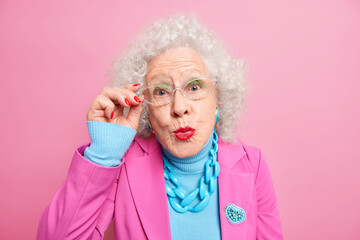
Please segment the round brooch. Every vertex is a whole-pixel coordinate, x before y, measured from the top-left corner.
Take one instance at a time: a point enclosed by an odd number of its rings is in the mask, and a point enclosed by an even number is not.
[[[237,224],[241,223],[245,220],[246,216],[246,214],[244,210],[240,207],[238,207],[234,204],[228,204],[225,209],[225,213],[226,217],[231,224]]]

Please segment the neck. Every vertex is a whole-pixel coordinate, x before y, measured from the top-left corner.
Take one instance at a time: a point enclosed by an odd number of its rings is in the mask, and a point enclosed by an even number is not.
[[[209,151],[210,151],[212,147],[213,133],[212,133],[207,141],[202,148],[196,155],[189,157],[183,158],[179,158],[174,155],[167,149],[162,146],[157,136],[156,137],[161,146],[162,152],[164,156],[165,156],[172,167],[174,172],[189,173],[202,173],[204,170],[204,166],[205,162],[209,159]]]

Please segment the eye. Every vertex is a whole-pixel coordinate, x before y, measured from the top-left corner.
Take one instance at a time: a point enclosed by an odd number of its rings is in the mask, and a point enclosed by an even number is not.
[[[197,84],[194,84],[190,86],[190,91],[196,91],[200,90],[201,87]]]
[[[201,89],[203,85],[203,83],[199,80],[193,80],[191,81],[187,84],[186,89],[191,92],[195,92],[201,90]]]
[[[155,89],[154,91],[154,95],[157,96],[163,96],[167,95],[167,91],[164,89]]]

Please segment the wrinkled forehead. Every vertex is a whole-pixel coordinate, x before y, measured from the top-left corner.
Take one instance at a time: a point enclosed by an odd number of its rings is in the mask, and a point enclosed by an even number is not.
[[[193,50],[186,48],[178,48],[172,49],[160,54],[149,61],[148,66],[146,77],[146,81],[148,85],[157,84],[155,83],[166,81],[175,84],[179,82],[183,82],[192,77],[208,75],[208,71],[204,62],[198,54]]]
[[[200,77],[207,76],[206,74],[201,73],[201,71],[193,70],[187,70],[177,74],[171,74],[165,73],[152,76],[152,78],[147,79],[147,85],[167,84],[168,85],[180,85],[185,84],[192,80],[196,79]]]

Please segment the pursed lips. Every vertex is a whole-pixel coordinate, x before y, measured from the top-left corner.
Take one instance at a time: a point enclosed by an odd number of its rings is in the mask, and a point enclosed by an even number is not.
[[[177,139],[181,140],[184,141],[182,140],[187,140],[191,138],[194,134],[196,130],[188,126],[187,126],[183,128],[181,127],[179,128],[173,132]]]

